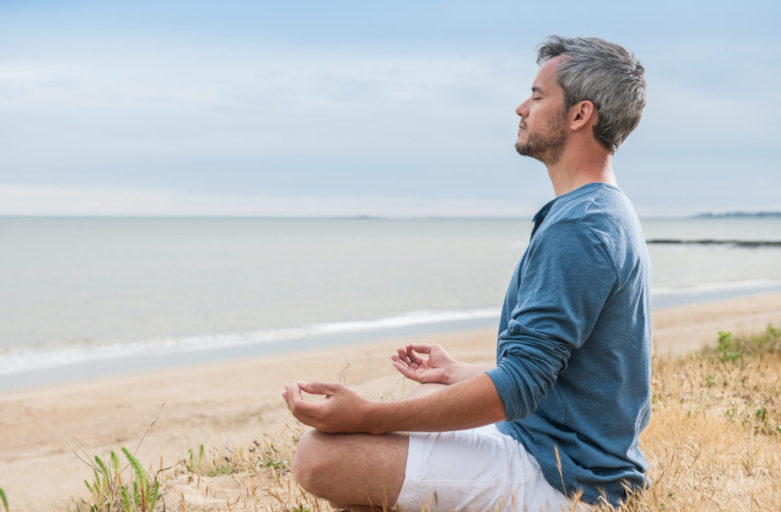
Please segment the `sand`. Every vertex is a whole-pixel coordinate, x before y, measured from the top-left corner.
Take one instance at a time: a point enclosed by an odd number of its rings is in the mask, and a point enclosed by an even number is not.
[[[155,421],[136,454],[145,465],[157,464],[161,456],[165,465],[172,464],[202,443],[208,446],[240,446],[263,438],[263,432],[273,436],[287,424],[293,424],[280,396],[284,384],[298,380],[342,381],[366,397],[402,397],[413,387],[391,367],[389,356],[397,347],[409,342],[440,343],[459,359],[476,362],[491,362],[494,356],[495,328],[368,343],[362,345],[152,371],[34,389],[0,392],[0,486],[6,491],[12,510],[47,511],[64,507],[70,497],[86,493],[83,480],[91,477],[91,470],[74,455],[68,443],[84,454],[104,454],[125,445],[133,451],[151,423]],[[681,354],[715,342],[718,330],[746,333],[764,330],[768,322],[781,327],[781,294],[768,294],[654,310],[654,349],[656,354]]]

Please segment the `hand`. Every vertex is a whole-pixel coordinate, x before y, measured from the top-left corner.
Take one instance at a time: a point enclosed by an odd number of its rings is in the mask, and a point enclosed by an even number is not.
[[[358,395],[341,384],[333,383],[310,383],[300,382],[286,385],[285,391],[282,395],[294,417],[303,423],[323,432],[336,433],[371,432],[366,423],[370,416],[368,412],[370,402],[362,399]],[[320,402],[313,402],[305,401],[302,396],[301,391],[312,394],[324,395],[325,399]]]
[[[439,345],[420,345],[412,344],[397,350],[397,354],[391,356],[393,366],[406,377],[421,383],[433,383],[452,384],[452,370],[460,364],[455,360]],[[418,354],[426,354],[428,358],[423,358]]]

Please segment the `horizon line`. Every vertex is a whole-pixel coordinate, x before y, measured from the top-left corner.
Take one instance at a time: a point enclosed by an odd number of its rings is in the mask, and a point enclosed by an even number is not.
[[[526,220],[533,217],[534,213],[513,215],[473,214],[454,215],[448,214],[431,215],[411,214],[378,215],[366,214],[281,215],[273,214],[231,214],[227,213],[195,214],[124,213],[110,214],[99,213],[91,214],[87,213],[75,214],[66,213],[60,214],[14,214],[0,213],[0,219],[247,219],[270,220],[429,220],[490,220],[517,219]],[[637,214],[639,218],[648,220],[681,219],[736,218],[768,218],[781,217],[781,211],[730,211],[728,212],[703,212],[691,214],[676,214],[664,215],[660,214],[644,215]]]

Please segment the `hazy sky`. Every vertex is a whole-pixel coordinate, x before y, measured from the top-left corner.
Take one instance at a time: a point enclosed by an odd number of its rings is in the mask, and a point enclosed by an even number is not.
[[[647,70],[649,102],[642,123],[616,155],[614,165],[620,183],[643,216],[738,210],[781,210],[781,29],[781,8],[777,2],[661,1],[641,2],[401,1],[260,1],[70,1],[0,0],[0,214],[457,215],[527,215],[553,197],[543,164],[517,155],[513,149],[518,120],[513,108],[527,96],[536,71],[535,46],[550,34],[599,36],[625,45],[640,58]]]

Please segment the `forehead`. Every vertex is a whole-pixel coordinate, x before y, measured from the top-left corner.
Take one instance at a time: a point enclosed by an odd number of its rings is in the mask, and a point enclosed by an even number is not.
[[[533,83],[532,87],[548,92],[554,92],[554,90],[562,90],[556,79],[556,71],[559,64],[566,57],[558,56],[544,62],[540,67]]]

